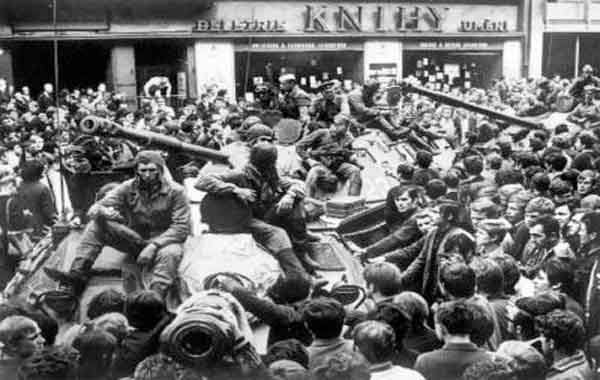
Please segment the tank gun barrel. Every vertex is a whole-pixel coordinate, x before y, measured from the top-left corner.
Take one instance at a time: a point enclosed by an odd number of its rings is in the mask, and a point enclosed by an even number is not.
[[[172,137],[149,131],[142,131],[122,126],[107,119],[94,116],[86,116],[80,123],[80,130],[84,133],[92,135],[108,137],[119,137],[133,141],[144,145],[151,146],[161,149],[172,151],[186,152],[194,155],[206,160],[228,165],[230,165],[229,156],[219,151],[184,142]]]
[[[517,125],[531,129],[538,129],[542,127],[542,125],[533,121],[523,118],[503,113],[490,108],[467,102],[446,94],[430,90],[423,87],[414,85],[410,83],[404,82],[402,84],[402,91],[410,93],[416,93],[430,98],[441,103],[456,107],[463,108],[470,111],[484,115],[493,119],[504,121],[508,123]]]

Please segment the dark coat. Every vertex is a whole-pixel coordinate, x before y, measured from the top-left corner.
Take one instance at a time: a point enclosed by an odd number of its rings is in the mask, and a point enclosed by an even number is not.
[[[452,227],[443,231],[438,228],[434,229],[415,243],[408,247],[386,255],[386,261],[394,263],[401,263],[412,262],[403,274],[402,281],[402,287],[420,293],[430,304],[434,302],[438,287],[438,274],[440,261],[440,257],[444,254],[451,252],[450,247],[465,247],[466,248],[474,246],[474,237],[464,230],[458,227]],[[463,252],[461,248],[458,253],[464,257],[468,257],[472,252]]]
[[[290,305],[286,305],[278,304],[268,299],[256,295],[252,292],[243,288],[237,287],[231,292],[240,303],[246,311],[250,312],[263,322],[267,324],[270,328],[268,340],[268,346],[276,342],[288,339],[296,339],[307,346],[311,344],[312,340],[312,335],[304,323],[302,312],[303,302]]]

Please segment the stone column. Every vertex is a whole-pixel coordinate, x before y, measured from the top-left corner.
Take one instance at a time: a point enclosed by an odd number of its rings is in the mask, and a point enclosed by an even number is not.
[[[121,92],[126,95],[127,103],[135,108],[137,105],[137,86],[136,77],[135,54],[134,45],[118,45],[112,47],[111,52],[109,74],[108,82],[111,84],[115,92]]]

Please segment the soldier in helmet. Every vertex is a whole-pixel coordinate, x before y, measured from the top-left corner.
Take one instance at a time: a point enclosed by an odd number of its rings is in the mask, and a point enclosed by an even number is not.
[[[280,86],[283,97],[283,101],[279,106],[284,118],[290,118],[299,120],[305,123],[310,120],[309,109],[311,102],[310,98],[307,93],[302,90],[298,85],[294,74],[284,74],[279,77]]]
[[[249,163],[240,170],[236,170],[223,174],[209,174],[201,177],[196,184],[196,188],[209,194],[221,196],[233,196],[249,206],[251,210],[251,217],[244,227],[239,225],[239,229],[251,232],[255,240],[267,248],[274,257],[278,260],[283,271],[288,274],[293,273],[305,275],[305,271],[298,256],[308,265],[312,264],[306,254],[306,244],[310,238],[307,232],[306,223],[302,203],[305,195],[302,183],[279,176],[276,169],[277,155],[277,149],[272,143],[264,141],[251,146]]]

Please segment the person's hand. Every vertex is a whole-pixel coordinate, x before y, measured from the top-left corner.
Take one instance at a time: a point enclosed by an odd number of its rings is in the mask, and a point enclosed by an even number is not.
[[[77,228],[81,227],[81,219],[79,216],[75,216],[77,217],[73,217],[70,221],[69,224],[71,228]]]
[[[256,199],[256,193],[254,190],[245,188],[239,188],[239,187],[234,190],[234,194],[241,200],[245,203],[248,204],[254,202]]]
[[[293,207],[294,203],[294,197],[288,194],[285,194],[280,200],[277,204],[276,206],[276,210],[277,214],[285,214],[291,211]]]
[[[102,216],[109,220],[119,220],[121,217],[120,213],[114,208],[112,207],[100,207],[99,212]]]
[[[141,251],[137,259],[138,266],[139,265],[143,267],[149,266],[154,260],[158,248],[155,243],[150,243]]]

